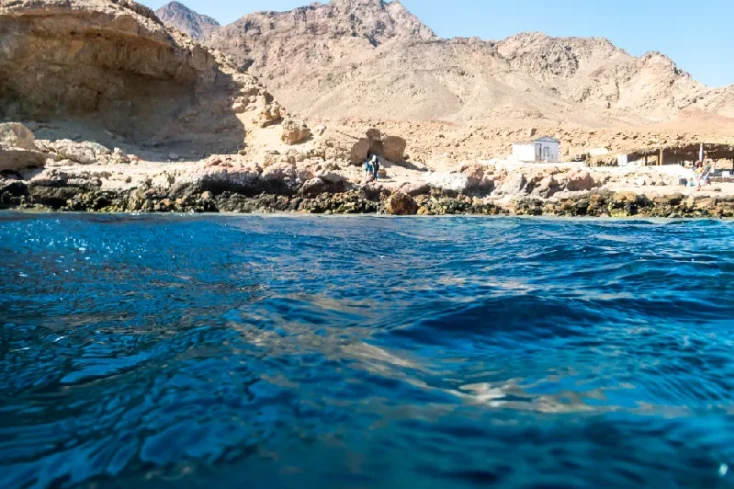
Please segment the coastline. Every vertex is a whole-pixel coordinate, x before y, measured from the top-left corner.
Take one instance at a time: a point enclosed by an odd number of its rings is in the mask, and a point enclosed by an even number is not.
[[[152,214],[159,213],[231,214],[348,215],[442,216],[448,215],[556,217],[577,218],[659,218],[670,219],[693,218],[723,219],[734,218],[734,195],[687,195],[678,192],[662,195],[595,189],[590,191],[561,193],[546,199],[529,196],[519,196],[503,199],[450,193],[434,190],[427,194],[414,197],[401,192],[374,192],[375,188],[367,185],[338,192],[325,192],[313,195],[299,193],[263,193],[252,195],[246,192],[223,191],[215,193],[197,184],[180,185],[169,188],[141,188],[118,190],[104,190],[82,186],[66,185],[45,186],[16,181],[0,188],[0,210],[52,212],[132,213]]]

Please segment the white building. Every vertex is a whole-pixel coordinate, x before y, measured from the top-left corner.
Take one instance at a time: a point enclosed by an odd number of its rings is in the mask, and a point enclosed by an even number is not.
[[[528,143],[523,143],[513,144],[513,159],[522,162],[540,162],[555,163],[559,162],[560,148],[560,142],[554,138],[548,137],[543,137]]]

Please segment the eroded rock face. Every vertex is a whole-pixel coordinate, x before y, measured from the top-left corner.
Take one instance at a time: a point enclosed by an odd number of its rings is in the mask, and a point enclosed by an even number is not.
[[[581,170],[574,170],[567,175],[566,189],[570,191],[589,191],[597,186],[597,184],[592,176],[589,172]]]
[[[241,92],[250,93],[257,82],[226,65],[224,57],[216,55],[179,33],[169,32],[149,9],[129,1],[117,0],[20,0],[0,3],[0,119],[31,120],[71,119],[107,129],[132,142],[163,144],[179,141],[184,133],[191,143],[207,151],[207,144],[220,152],[237,149],[244,139],[244,127],[232,107],[232,100]]]

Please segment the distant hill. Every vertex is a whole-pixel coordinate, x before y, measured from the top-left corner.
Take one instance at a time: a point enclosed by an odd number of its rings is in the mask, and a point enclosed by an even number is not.
[[[442,39],[397,1],[387,3],[381,0],[334,0],[326,5],[317,3],[288,12],[261,12],[247,15],[228,26],[213,28],[201,37],[202,41],[234,57],[241,67],[249,69],[292,110],[308,116],[333,117],[358,117],[412,121],[443,120],[456,122],[571,123],[586,127],[670,122],[686,111],[734,117],[734,88],[715,90],[697,82],[661,53],[648,53],[638,59],[601,38],[553,38],[539,33],[521,34],[499,42],[470,38]],[[164,22],[183,28],[161,15]],[[199,18],[194,12],[184,18]]]
[[[175,28],[196,40],[203,40],[214,30],[221,26],[215,19],[204,15],[201,15],[191,10],[184,5],[178,2],[170,2],[156,11],[156,15],[167,25]]]

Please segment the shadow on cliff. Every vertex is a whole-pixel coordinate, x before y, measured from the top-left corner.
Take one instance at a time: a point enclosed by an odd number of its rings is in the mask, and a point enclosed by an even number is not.
[[[0,43],[3,47],[3,55],[0,59],[0,121],[32,121],[38,123],[40,139],[66,139],[94,141],[110,148],[118,147],[152,161],[167,161],[172,153],[183,159],[199,159],[215,153],[233,153],[242,147],[245,137],[245,127],[231,107],[239,85],[231,75],[222,71],[211,54],[199,46],[181,47],[150,39],[88,28],[73,15],[59,15],[52,25],[38,16],[0,17]]]
[[[168,161],[171,157],[186,160],[202,159],[214,154],[235,153],[244,146],[245,127],[231,108],[231,103],[226,97],[206,95],[195,101],[187,87],[154,80],[141,80],[137,83],[127,85],[141,87],[135,95],[114,101],[103,102],[91,111],[83,111],[66,108],[62,97],[56,110],[48,110],[42,105],[28,104],[22,95],[7,89],[0,89],[0,122],[19,121],[29,123],[38,139],[58,140],[91,141],[112,149],[116,147],[149,161]]]

